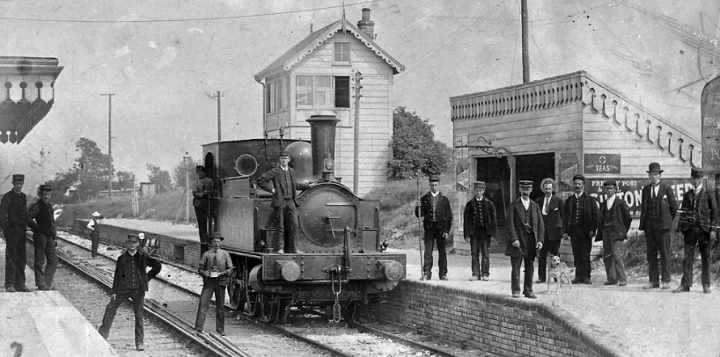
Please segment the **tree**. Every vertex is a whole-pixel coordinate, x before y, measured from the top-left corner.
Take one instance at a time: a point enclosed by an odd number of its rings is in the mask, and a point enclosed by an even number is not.
[[[118,171],[116,174],[117,180],[113,182],[113,189],[118,189],[120,190],[133,188],[134,180],[134,173],[127,171]]]
[[[419,171],[428,176],[440,174],[447,170],[449,159],[446,153],[447,146],[441,142],[434,140],[433,127],[428,123],[429,119],[422,120],[415,112],[408,112],[405,107],[400,106],[393,112],[393,140],[392,145],[393,159],[388,162],[388,170],[387,175],[389,179],[400,180],[410,178]]]
[[[196,161],[191,158],[188,160],[183,160],[178,163],[173,169],[172,175],[174,183],[178,187],[185,187],[186,183],[186,172],[189,179],[191,183],[194,178],[195,172],[195,168],[199,161]]]
[[[151,164],[147,164],[147,168],[149,172],[149,182],[153,183],[155,184],[156,192],[160,193],[162,192],[166,192],[172,187],[172,183],[169,172],[165,170],[163,170],[159,167]]]

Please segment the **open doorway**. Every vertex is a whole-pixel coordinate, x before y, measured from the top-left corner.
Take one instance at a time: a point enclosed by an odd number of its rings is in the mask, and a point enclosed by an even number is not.
[[[494,203],[497,212],[498,230],[495,238],[498,244],[490,246],[491,252],[505,251],[505,217],[510,197],[509,185],[510,179],[510,173],[507,157],[496,158],[496,157],[476,158],[476,180],[486,182],[485,197]]]
[[[530,199],[534,200],[545,195],[544,194],[540,185],[542,180],[549,177],[555,179],[555,172],[554,153],[542,153],[544,154],[521,155],[515,156],[516,162],[516,171],[515,183],[519,180],[531,180],[533,183],[533,189],[530,195]]]

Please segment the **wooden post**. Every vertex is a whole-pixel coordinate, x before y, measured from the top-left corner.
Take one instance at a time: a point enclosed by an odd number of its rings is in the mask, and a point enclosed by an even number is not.
[[[523,73],[523,83],[530,83],[530,65],[528,49],[528,15],[527,0],[521,0],[521,7],[522,29],[522,51]]]
[[[361,96],[360,91],[362,87],[360,84],[362,78],[362,74],[357,70],[355,73],[355,111],[354,134],[354,160],[353,183],[353,190],[354,194],[358,195],[359,191],[359,170],[360,128],[360,111],[360,98]]]

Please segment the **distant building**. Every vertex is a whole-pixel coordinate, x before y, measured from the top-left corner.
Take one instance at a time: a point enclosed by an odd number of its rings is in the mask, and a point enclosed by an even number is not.
[[[356,27],[344,17],[312,33],[256,75],[255,79],[264,84],[264,126],[270,137],[279,137],[282,127],[286,139],[310,139],[310,127],[306,120],[312,115],[324,114],[335,115],[339,120],[336,139],[336,176],[341,177],[344,184],[353,189],[355,108],[354,103],[354,77],[356,71],[361,71],[360,129],[359,194],[363,195],[386,181],[387,163],[392,154],[389,145],[393,133],[391,98],[394,75],[403,71],[404,67],[375,43],[374,22],[370,20],[370,9],[363,9],[362,19]]]

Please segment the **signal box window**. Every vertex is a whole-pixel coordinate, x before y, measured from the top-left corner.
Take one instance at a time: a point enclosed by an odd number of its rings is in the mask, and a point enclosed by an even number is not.
[[[289,78],[281,78],[281,79],[270,82],[266,86],[266,113],[272,113],[284,110],[289,109]]]
[[[350,43],[336,42],[334,44],[334,64],[350,64],[351,59],[350,58]]]
[[[350,96],[350,76],[297,76],[296,90],[297,94],[297,103],[298,107],[322,108],[349,108]]]

